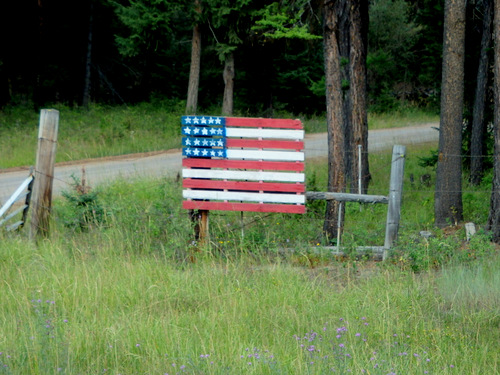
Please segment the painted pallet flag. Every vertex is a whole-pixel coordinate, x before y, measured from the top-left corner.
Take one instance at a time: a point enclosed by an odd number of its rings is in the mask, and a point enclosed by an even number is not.
[[[183,116],[181,120],[182,124],[183,164],[183,208],[188,209],[262,212],[305,213],[304,136],[303,126],[299,120],[202,116]]]

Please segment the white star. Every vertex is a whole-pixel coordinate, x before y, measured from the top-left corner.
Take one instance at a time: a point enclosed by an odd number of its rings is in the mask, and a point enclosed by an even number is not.
[[[221,158],[222,157],[224,156],[224,153],[221,149],[219,152],[218,150],[218,154]]]
[[[199,139],[195,139],[194,142],[194,144],[195,146],[199,146],[200,144],[200,140]]]
[[[208,131],[207,128],[203,128],[202,131],[201,129],[202,135],[208,135]]]
[[[204,156],[207,156],[208,152],[205,148],[202,152],[203,157]]]
[[[187,145],[187,146],[191,145],[191,141],[188,137],[185,141],[185,145]]]
[[[222,128],[218,128],[217,131],[217,133],[218,135],[222,135],[223,133],[223,129]]]
[[[216,134],[216,129],[212,127],[210,129],[210,134],[212,135]]]
[[[223,147],[224,146],[224,142],[221,140],[220,140],[217,142],[219,147]]]
[[[201,120],[201,124],[206,124],[207,122],[206,118],[204,117],[202,117]]]
[[[216,155],[215,151],[212,150],[210,153],[211,157],[215,157]]]
[[[199,151],[196,147],[193,152],[195,156],[198,156],[199,155]]]
[[[210,145],[211,147],[215,147],[216,145],[216,141],[215,140],[211,140],[210,143]]]
[[[204,139],[202,142],[202,146],[207,146],[208,144],[208,140]]]
[[[191,117],[187,116],[185,118],[185,123],[187,124],[191,124]]]
[[[198,134],[200,130],[199,128],[195,127],[193,131],[195,133],[193,134]]]
[[[190,134],[191,133],[191,129],[189,127],[185,127],[184,129],[184,133],[186,134]]]
[[[211,116],[208,121],[209,124],[213,124],[214,122],[214,120]]]
[[[196,117],[194,117],[193,123],[195,124],[199,124],[199,119]]]
[[[188,155],[192,154],[191,153],[191,149],[189,148],[188,148],[185,150],[185,154]]]
[[[221,119],[220,118],[216,118],[215,120],[215,124],[220,125],[221,123]]]

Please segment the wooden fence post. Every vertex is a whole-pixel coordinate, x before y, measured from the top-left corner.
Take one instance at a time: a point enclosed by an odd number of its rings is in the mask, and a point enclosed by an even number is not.
[[[40,236],[47,236],[49,232],[49,223],[52,197],[53,179],[59,120],[59,111],[51,109],[42,109],[40,115],[38,142],[38,148],[36,160],[35,175],[35,180],[33,189],[31,222],[30,233],[30,238],[35,239]]]
[[[388,206],[386,226],[386,231],[384,247],[383,260],[387,258],[389,250],[396,238],[399,228],[401,208],[403,185],[403,179],[406,147],[401,145],[395,145],[393,148],[390,181],[390,186],[388,200]]]

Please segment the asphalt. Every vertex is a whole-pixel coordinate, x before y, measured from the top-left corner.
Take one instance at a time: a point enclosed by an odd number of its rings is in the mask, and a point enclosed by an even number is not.
[[[86,180],[89,185],[95,187],[118,178],[130,179],[150,177],[175,177],[180,173],[182,156],[179,150],[170,150],[162,152],[126,155],[115,158],[94,159],[78,161],[67,163],[56,164],[55,168],[53,190],[54,194],[59,195],[61,191],[69,189],[73,181],[72,176],[81,178],[83,167],[85,170]],[[430,123],[411,127],[384,129],[369,131],[368,146],[368,152],[378,152],[391,149],[395,144],[408,146],[426,143],[437,143],[439,136],[436,123]],[[19,168],[14,170],[0,170],[0,206],[9,199],[9,198],[29,175],[28,169]],[[306,134],[305,147],[305,160],[326,157],[328,150],[326,133]]]

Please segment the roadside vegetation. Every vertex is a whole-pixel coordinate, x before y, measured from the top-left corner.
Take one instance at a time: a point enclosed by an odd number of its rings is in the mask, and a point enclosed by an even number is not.
[[[88,110],[63,106],[55,106],[60,112],[59,135],[56,157],[56,162],[69,162],[82,159],[115,156],[124,154],[160,151],[180,147],[180,118],[185,112],[185,102],[171,102],[145,103],[133,106],[114,107],[94,105]],[[6,107],[0,114],[0,169],[16,167],[27,167],[35,163],[39,116],[32,107]],[[407,108],[389,113],[371,113],[369,117],[369,129],[408,126],[438,121],[438,115],[431,111]],[[307,133],[326,132],[326,122],[324,116],[299,115],[295,116],[289,113],[281,113],[275,117],[299,117],[303,122]],[[209,115],[220,113],[219,109],[213,111],[209,109],[203,112]],[[239,113],[234,116],[248,116],[243,113]]]
[[[17,234],[0,233],[0,296],[0,373],[13,374],[53,373],[72,374],[326,374],[494,374],[499,372],[500,330],[500,259],[497,248],[482,229],[487,215],[491,176],[475,188],[464,181],[465,218],[476,223],[479,232],[468,242],[462,223],[438,231],[433,224],[433,194],[434,168],[422,165],[421,157],[428,156],[433,146],[408,147],[400,237],[388,261],[382,263],[354,255],[356,246],[384,244],[386,206],[348,203],[343,244],[350,250],[341,259],[322,250],[322,225],[325,207],[318,201],[309,202],[306,215],[232,213],[214,212],[210,214],[210,240],[207,245],[196,244],[187,214],[181,207],[181,181],[163,179],[115,181],[89,190],[77,189],[81,175],[54,204],[51,237],[36,244],[27,240],[26,229]],[[390,151],[369,155],[373,179],[369,193],[387,195],[391,157]],[[321,160],[306,163],[307,189],[320,191],[326,188],[326,164]],[[178,115],[162,114],[171,123],[177,133]],[[429,238],[421,237],[420,230],[432,232]]]

